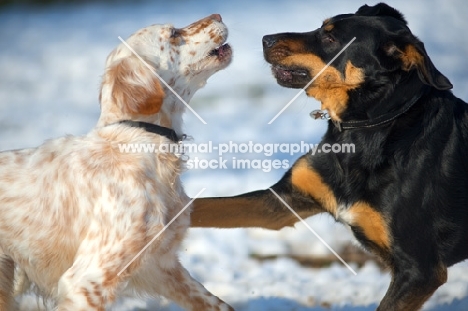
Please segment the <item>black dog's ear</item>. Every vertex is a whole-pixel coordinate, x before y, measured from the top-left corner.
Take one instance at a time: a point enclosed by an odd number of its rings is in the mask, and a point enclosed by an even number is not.
[[[365,5],[359,8],[355,15],[364,16],[368,16],[391,17],[396,19],[405,24],[400,31],[394,33],[383,47],[383,54],[381,60],[381,64],[389,70],[400,68],[406,71],[416,69],[420,80],[424,83],[432,86],[440,90],[447,90],[453,87],[448,78],[438,71],[432,62],[425,49],[423,43],[413,36],[406,26],[407,23],[402,13],[384,3],[380,3],[374,6]],[[400,61],[395,63],[395,58]]]
[[[359,8],[355,15],[366,16],[386,16],[395,18],[401,21],[406,24],[408,24],[407,23],[402,13],[384,3],[378,3],[377,5],[373,6],[364,5]]]
[[[387,55],[397,58],[401,61],[401,68],[406,71],[416,69],[420,80],[424,83],[432,86],[440,90],[450,90],[453,86],[447,77],[444,76],[434,65],[427,53],[424,47],[424,44],[418,40],[418,41],[406,44],[399,47],[393,43],[387,44],[384,48]]]

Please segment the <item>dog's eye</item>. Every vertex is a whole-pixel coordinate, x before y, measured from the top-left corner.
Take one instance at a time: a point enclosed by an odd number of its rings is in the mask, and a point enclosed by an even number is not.
[[[335,42],[335,39],[329,34],[325,34],[324,36],[323,34],[322,41],[322,42],[327,43],[331,43]]]

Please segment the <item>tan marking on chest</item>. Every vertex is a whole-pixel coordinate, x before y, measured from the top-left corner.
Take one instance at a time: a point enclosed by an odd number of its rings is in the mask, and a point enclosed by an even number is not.
[[[313,168],[308,165],[306,159],[300,159],[294,166],[292,170],[291,182],[296,189],[311,196],[327,211],[336,217],[337,213],[337,200],[329,186],[325,183],[323,181],[319,173],[314,170]]]
[[[363,202],[355,202],[349,209],[346,214],[348,214],[347,217],[350,221],[350,225],[358,227],[361,229],[366,237],[380,247],[384,249],[389,249],[391,244],[391,240],[387,222],[383,216],[383,215],[376,211],[372,206],[367,203]]]

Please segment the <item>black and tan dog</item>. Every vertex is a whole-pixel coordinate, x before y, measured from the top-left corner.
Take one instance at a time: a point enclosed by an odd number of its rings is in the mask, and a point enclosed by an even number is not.
[[[379,256],[392,270],[392,282],[378,310],[417,310],[447,278],[447,267],[468,258],[468,105],[451,93],[452,84],[434,66],[423,45],[410,31],[404,18],[398,11],[384,4],[371,7],[364,5],[354,14],[342,14],[326,20],[319,29],[304,33],[285,33],[268,35],[263,38],[264,55],[280,85],[293,88],[303,88],[344,46],[355,38],[348,48],[306,88],[306,94],[321,101],[322,109],[327,109],[331,119],[321,144],[349,143],[355,145],[355,153],[326,154],[320,153],[303,155],[272,189],[303,218],[322,212],[330,213],[339,221],[350,226],[355,236],[365,248]],[[298,220],[271,191],[267,189],[227,198],[203,198],[195,201],[192,222],[193,227],[261,227],[275,229],[293,225]]]

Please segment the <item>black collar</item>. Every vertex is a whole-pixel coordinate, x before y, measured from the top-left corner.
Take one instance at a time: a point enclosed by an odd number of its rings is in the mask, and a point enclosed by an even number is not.
[[[145,122],[128,120],[124,120],[117,123],[122,124],[124,124],[133,127],[141,128],[147,131],[148,132],[154,133],[165,137],[169,139],[174,142],[178,142],[182,141],[185,135],[182,135],[182,137],[179,137],[176,132],[172,129],[165,127]]]
[[[414,97],[410,100],[402,107],[396,111],[384,114],[372,119],[359,121],[349,121],[343,122],[341,121],[331,120],[340,132],[344,130],[362,128],[370,128],[379,126],[390,122],[394,120],[408,111],[422,96],[425,93],[423,92]],[[314,110],[310,115],[316,119],[331,119],[326,112]]]

